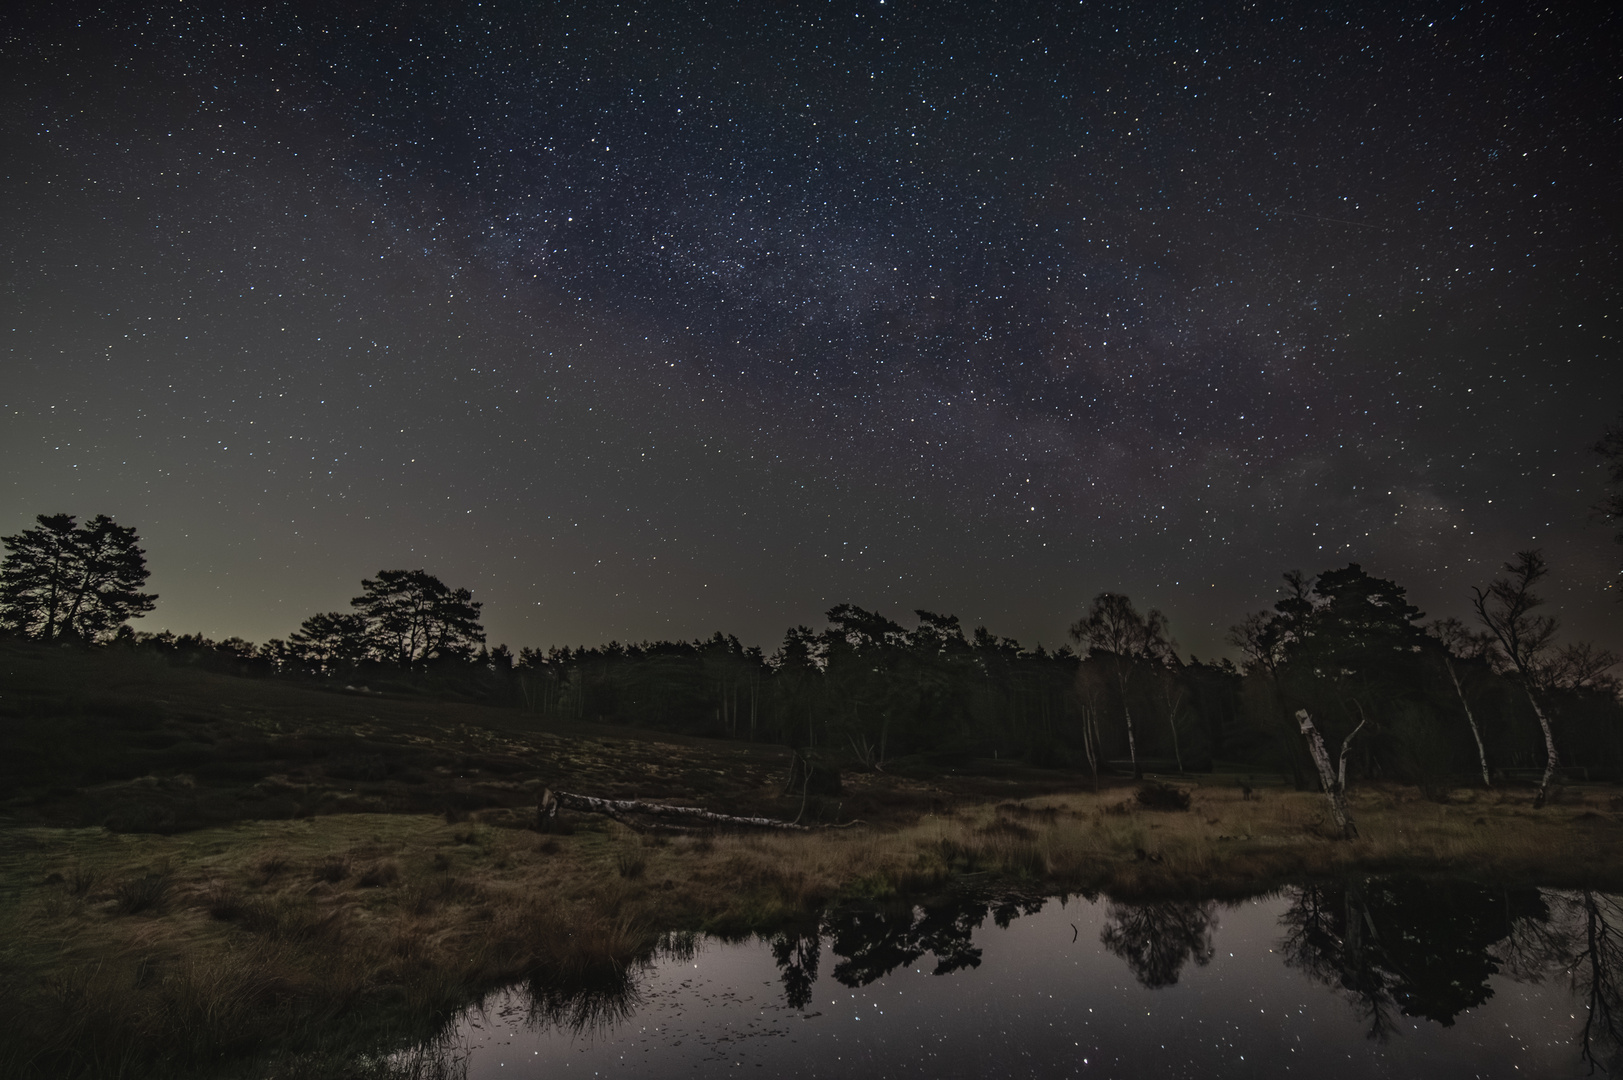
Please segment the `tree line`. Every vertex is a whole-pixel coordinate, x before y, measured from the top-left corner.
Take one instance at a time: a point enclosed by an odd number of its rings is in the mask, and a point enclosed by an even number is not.
[[[38,641],[113,644],[162,652],[179,662],[248,674],[322,681],[375,691],[436,694],[510,705],[551,718],[599,721],[779,743],[848,756],[864,767],[881,769],[900,758],[1012,757],[1037,765],[1130,773],[1203,771],[1222,761],[1277,773],[1336,798],[1352,781],[1396,779],[1436,793],[1466,777],[1485,785],[1516,777],[1538,783],[1540,799],[1568,771],[1623,778],[1623,712],[1612,652],[1566,637],[1541,604],[1550,569],[1538,550],[1522,551],[1468,597],[1473,619],[1426,620],[1400,585],[1351,564],[1312,576],[1292,570],[1272,608],[1245,616],[1228,632],[1241,663],[1181,656],[1165,616],[1118,593],[1099,593],[1069,628],[1069,642],[1056,650],[1026,646],[950,615],[918,609],[910,626],[847,602],[828,609],[824,627],[792,626],[771,654],[717,631],[710,639],[540,649],[488,645],[478,600],[423,570],[386,570],[364,581],[347,609],[313,614],[287,637],[263,643],[135,632],[127,622],[153,609],[157,597],[141,591],[148,576],[136,533],[101,515],[81,526],[61,513],[1,541],[0,628]],[[1618,492],[1598,509],[1623,525],[1623,431],[1622,424],[1600,442]]]
[[[882,769],[901,757],[946,763],[958,758],[1003,757],[1091,772],[1202,772],[1221,760],[1285,774],[1302,787],[1344,788],[1351,779],[1399,780],[1439,791],[1469,776],[1487,785],[1522,771],[1544,789],[1566,769],[1623,776],[1623,710],[1611,652],[1563,637],[1537,594],[1549,571],[1538,551],[1523,552],[1473,595],[1474,627],[1455,619],[1426,621],[1401,586],[1352,564],[1314,576],[1288,572],[1277,604],[1241,619],[1229,632],[1242,663],[1181,656],[1164,615],[1115,592],[1096,595],[1059,650],[1023,646],[982,626],[966,632],[957,616],[918,610],[911,626],[849,603],[830,608],[823,628],[791,627],[771,655],[718,632],[709,639],[520,650],[487,646],[479,601],[422,570],[388,570],[363,581],[348,610],[312,614],[287,638],[264,643],[133,632],[126,619],[151,608],[156,598],[139,590],[147,575],[135,533],[100,517],[81,527],[59,514],[12,538],[0,576],[5,627],[41,641],[91,641],[152,650],[201,667],[407,693],[429,692],[523,708],[549,718],[587,720],[780,743],[847,756],[864,767]],[[1339,754],[1327,781],[1296,718],[1304,711]]]

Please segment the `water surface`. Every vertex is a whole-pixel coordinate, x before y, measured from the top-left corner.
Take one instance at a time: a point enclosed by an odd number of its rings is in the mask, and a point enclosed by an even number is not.
[[[1343,886],[1298,888],[1233,904],[1188,901],[1130,904],[1080,898],[972,897],[828,911],[801,932],[739,942],[680,940],[623,982],[573,994],[515,986],[465,1013],[450,1043],[468,1077],[695,1076],[730,1070],[775,1077],[1393,1077],[1569,1077],[1604,1075],[1617,1064],[1618,986],[1623,980],[1623,904],[1598,894],[1413,881],[1370,881]]]

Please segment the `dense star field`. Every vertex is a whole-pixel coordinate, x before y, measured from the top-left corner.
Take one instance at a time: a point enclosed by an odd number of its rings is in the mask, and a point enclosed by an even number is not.
[[[1101,589],[1165,609],[1183,646],[1210,655],[1243,612],[1271,602],[1280,573],[1357,563],[1401,583],[1431,615],[1458,614],[1516,548],[1543,547],[1554,569],[1546,591],[1573,634],[1617,647],[1617,546],[1592,517],[1605,475],[1590,447],[1619,413],[1619,18],[1523,5],[929,5],[862,0],[827,4],[112,4],[94,12],[41,3],[0,15],[3,344],[0,413],[0,533],[16,533],[40,513],[107,514],[141,531],[161,604],[140,626],[263,640],[348,601],[379,568],[422,567],[483,600],[491,642],[539,645],[732,633],[764,646],[844,600],[902,618],[923,607],[1051,647]]]

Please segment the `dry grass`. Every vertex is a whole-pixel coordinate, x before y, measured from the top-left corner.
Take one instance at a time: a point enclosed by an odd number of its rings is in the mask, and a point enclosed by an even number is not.
[[[1618,887],[1623,824],[1608,792],[1579,793],[1536,813],[1525,795],[1466,792],[1444,806],[1398,788],[1357,792],[1352,799],[1362,838],[1350,843],[1326,839],[1322,801],[1312,795],[1273,792],[1250,799],[1234,788],[1190,786],[1190,811],[1144,811],[1122,790],[970,805],[889,828],[649,839],[604,820],[580,819],[570,835],[548,835],[422,815],[355,815],[247,824],[168,837],[87,830],[16,829],[0,834],[0,1017],[9,1035],[0,1062],[4,1076],[218,1074],[221,1059],[239,1061],[244,1075],[270,1072],[265,1047],[297,1055],[304,1075],[388,1041],[426,1037],[467,1001],[501,983],[538,975],[553,981],[616,977],[672,929],[737,932],[780,925],[836,898],[928,891],[968,873],[1021,878],[1041,887],[1105,890],[1117,895],[1241,893],[1300,877],[1356,872],[1451,870],[1486,879]]]

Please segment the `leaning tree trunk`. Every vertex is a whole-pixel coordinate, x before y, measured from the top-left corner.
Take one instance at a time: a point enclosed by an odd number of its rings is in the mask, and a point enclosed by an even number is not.
[[[1533,804],[1533,809],[1540,809],[1545,805],[1549,787],[1559,765],[1559,757],[1553,737],[1553,730],[1548,716],[1539,703],[1536,696],[1524,676],[1523,684],[1526,695],[1538,720],[1544,737],[1547,754],[1546,764],[1539,788]]]
[[[1295,714],[1302,733],[1306,738],[1308,749],[1315,763],[1334,818],[1344,839],[1357,839],[1358,833],[1355,824],[1348,810],[1344,794],[1345,762],[1352,738],[1357,733],[1357,729],[1345,740],[1342,749],[1339,776],[1332,764],[1321,735],[1306,709],[1299,709]]]
[[[1445,655],[1444,662],[1453,683],[1477,745],[1482,775],[1485,787],[1492,788],[1490,769],[1487,762],[1484,743],[1478,726],[1451,659]]]

